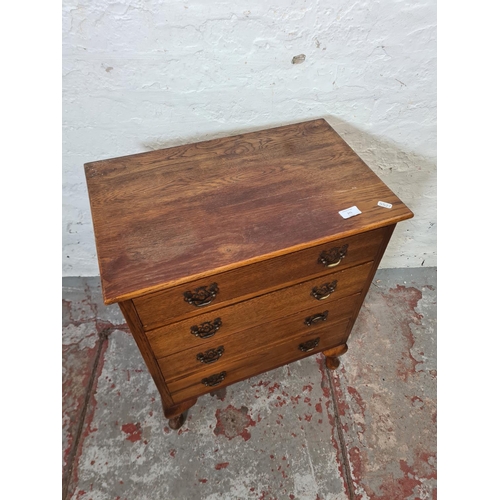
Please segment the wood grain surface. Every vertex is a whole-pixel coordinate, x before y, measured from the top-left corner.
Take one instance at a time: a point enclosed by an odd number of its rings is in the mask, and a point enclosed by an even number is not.
[[[143,358],[151,375],[160,394],[164,411],[173,404],[169,391],[165,383],[164,377],[158,364],[158,361],[151,348],[149,341],[146,336],[132,301],[129,300],[118,303],[121,311],[124,316]]]
[[[146,330],[150,330],[172,322],[206,312],[268,292],[299,283],[305,280],[374,260],[385,237],[386,227],[328,243],[235,269],[212,277],[208,277],[137,298],[133,300]],[[219,292],[208,306],[198,307],[190,304],[184,300],[184,292],[194,290],[202,286],[209,286],[216,282]],[[348,244],[347,253],[338,266],[329,268],[318,262],[318,258],[323,250],[341,247]]]
[[[107,304],[131,298],[308,247],[399,222],[412,217],[412,213],[323,119],[141,154],[89,163],[85,165],[104,299]],[[355,204],[363,213],[344,220],[338,212]],[[377,206],[378,201],[392,203],[392,209]]]

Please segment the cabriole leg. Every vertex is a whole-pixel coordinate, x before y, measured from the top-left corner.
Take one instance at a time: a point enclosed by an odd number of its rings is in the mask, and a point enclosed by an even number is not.
[[[324,356],[325,354],[327,368],[334,370],[338,368],[340,364],[338,357],[346,353],[348,349],[347,343],[341,345],[334,348],[323,351]]]
[[[184,423],[186,419],[187,410],[191,407],[197,402],[197,398],[192,398],[194,399],[187,400],[173,406],[169,406],[163,405],[164,416],[168,419],[169,427],[174,430],[179,429]]]

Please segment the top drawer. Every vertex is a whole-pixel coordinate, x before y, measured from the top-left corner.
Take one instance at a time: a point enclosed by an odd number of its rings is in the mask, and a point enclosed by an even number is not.
[[[240,300],[248,298],[258,293],[264,293],[312,277],[330,273],[334,267],[339,270],[374,260],[387,232],[387,227],[371,231],[252,264],[229,271],[133,299],[136,308],[145,330],[151,330],[176,321]]]

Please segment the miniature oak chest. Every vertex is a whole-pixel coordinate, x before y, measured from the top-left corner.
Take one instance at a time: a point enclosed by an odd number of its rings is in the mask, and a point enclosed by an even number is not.
[[[346,352],[348,337],[396,224],[414,215],[323,119],[298,124],[85,164],[85,168],[105,305],[118,303],[160,393],[165,414],[172,429],[181,427],[185,411],[203,394],[322,351],[329,369],[339,365],[338,356]]]

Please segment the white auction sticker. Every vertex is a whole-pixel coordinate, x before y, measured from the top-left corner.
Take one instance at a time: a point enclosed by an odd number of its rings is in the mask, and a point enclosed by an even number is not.
[[[380,201],[377,204],[377,205],[388,209],[392,208],[392,204],[386,202]]]
[[[362,213],[356,206],[352,206],[352,207],[339,211],[339,214],[345,219],[349,218]]]

